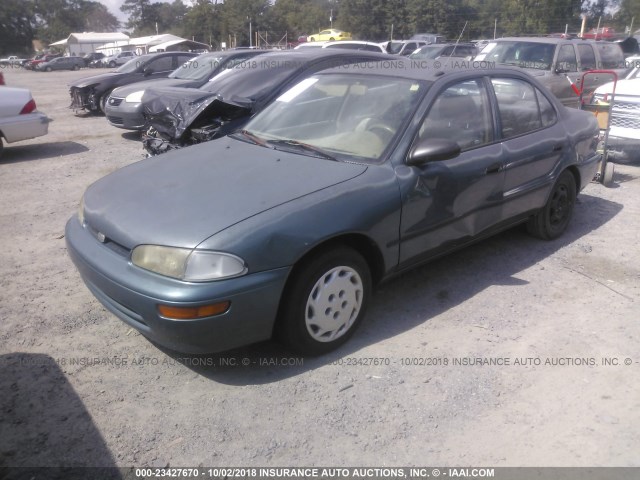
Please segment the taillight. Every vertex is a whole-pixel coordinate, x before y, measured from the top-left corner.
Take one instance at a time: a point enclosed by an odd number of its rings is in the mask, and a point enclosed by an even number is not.
[[[23,108],[20,112],[20,114],[27,114],[31,113],[36,110],[36,104],[35,102],[32,98]]]

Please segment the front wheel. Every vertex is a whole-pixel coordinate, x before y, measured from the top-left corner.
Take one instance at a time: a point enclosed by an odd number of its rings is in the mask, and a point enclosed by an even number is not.
[[[546,204],[541,211],[531,217],[527,225],[527,229],[530,234],[538,238],[546,240],[552,240],[562,235],[566,229],[572,216],[576,198],[576,183],[573,175],[568,171],[564,171],[560,176],[556,183]]]
[[[106,104],[111,93],[111,89],[103,94],[99,101],[99,105],[101,113],[106,113]]]
[[[111,68],[115,68],[116,64],[116,62],[114,61],[112,61],[107,65]]]
[[[52,68],[50,67],[46,67],[45,71],[47,72],[51,72],[52,70]]]
[[[371,293],[372,285],[370,268],[364,258],[356,251],[347,247],[338,247],[315,256],[300,265],[289,283],[290,286],[283,299],[284,304],[278,326],[279,337],[290,348],[304,355],[320,355],[335,349],[347,341],[352,335],[364,316]]]

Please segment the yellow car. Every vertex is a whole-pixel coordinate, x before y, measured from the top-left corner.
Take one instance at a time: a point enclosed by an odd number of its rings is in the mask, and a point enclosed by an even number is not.
[[[322,41],[352,40],[351,34],[340,30],[332,29],[328,29],[322,31],[317,34],[311,35],[307,37],[307,42]]]

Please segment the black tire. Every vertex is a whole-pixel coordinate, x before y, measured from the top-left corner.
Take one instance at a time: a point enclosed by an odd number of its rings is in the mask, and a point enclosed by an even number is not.
[[[291,349],[303,355],[321,355],[337,348],[349,339],[364,317],[371,294],[372,284],[370,268],[364,258],[356,251],[347,247],[340,246],[320,253],[299,265],[288,283],[289,287],[285,293],[276,332],[280,340]],[[322,329],[319,325],[323,322],[328,322],[329,329]]]
[[[100,97],[99,104],[100,111],[104,114],[106,114],[106,103],[112,91],[113,90],[109,90],[106,92]]]
[[[315,38],[313,37],[312,37],[308,40],[311,42],[315,42]]]
[[[331,41],[335,41],[335,38],[332,37],[328,40]]]
[[[72,69],[74,71],[80,70],[79,69],[80,67],[78,65],[74,65]]]
[[[114,68],[116,66],[116,62],[115,61],[111,61],[108,65],[110,68]]]
[[[2,155],[4,149],[4,147],[1,136],[0,138],[0,157],[1,159]]]
[[[553,188],[546,205],[527,222],[527,229],[530,234],[538,238],[546,240],[552,240],[562,235],[566,229],[570,221],[572,216],[576,198],[576,183],[573,175],[568,171],[564,171],[560,176]]]
[[[46,67],[45,71],[47,72],[51,72],[52,71],[51,67]]]

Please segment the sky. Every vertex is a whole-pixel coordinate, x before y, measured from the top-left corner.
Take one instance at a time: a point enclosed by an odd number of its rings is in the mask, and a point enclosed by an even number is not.
[[[100,0],[100,2],[104,4],[109,10],[113,15],[115,15],[118,20],[122,22],[126,22],[127,17],[124,13],[120,11],[120,8],[124,2],[124,0]],[[169,3],[165,0],[153,0],[152,3]],[[182,0],[187,6],[191,3],[187,0]]]

